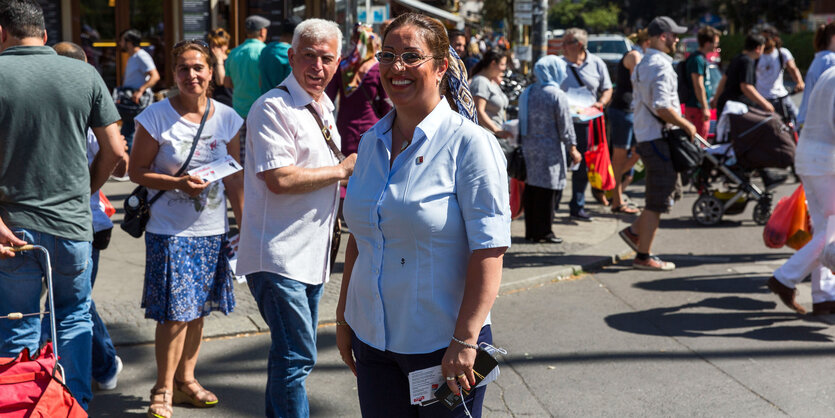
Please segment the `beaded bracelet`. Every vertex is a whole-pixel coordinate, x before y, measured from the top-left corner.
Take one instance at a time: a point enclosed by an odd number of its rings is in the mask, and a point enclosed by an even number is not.
[[[337,321],[335,322],[337,326],[348,326],[349,324],[345,321]]]
[[[478,346],[476,345],[471,344],[459,339],[454,336],[452,336],[452,341],[453,341],[466,347],[469,348],[473,349],[478,350]]]

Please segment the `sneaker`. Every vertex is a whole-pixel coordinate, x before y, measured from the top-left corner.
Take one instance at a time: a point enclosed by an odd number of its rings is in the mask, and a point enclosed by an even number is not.
[[[633,261],[633,268],[641,270],[662,271],[671,271],[675,269],[675,264],[671,262],[666,262],[662,260],[656,256],[651,256],[645,260],[640,260],[636,257]]]
[[[639,236],[631,231],[631,228],[628,226],[619,232],[619,235],[623,240],[632,250],[637,252],[639,247]]]
[[[580,210],[576,212],[572,212],[570,215],[572,218],[583,221],[591,221],[592,219],[591,215],[584,209],[580,209]]]
[[[98,382],[98,388],[103,391],[112,390],[117,387],[118,374],[119,375],[123,368],[123,364],[119,356],[115,356],[116,366],[116,371],[113,377],[105,381]]]

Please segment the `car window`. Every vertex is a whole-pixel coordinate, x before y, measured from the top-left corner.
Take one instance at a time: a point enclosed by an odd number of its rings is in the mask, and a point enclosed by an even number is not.
[[[592,53],[610,53],[623,54],[628,52],[628,47],[625,41],[612,40],[588,40],[588,50]]]

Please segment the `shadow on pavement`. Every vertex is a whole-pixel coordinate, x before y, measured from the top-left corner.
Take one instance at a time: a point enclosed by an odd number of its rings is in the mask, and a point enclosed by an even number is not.
[[[649,310],[611,315],[605,318],[606,323],[611,327],[620,331],[643,335],[685,337],[738,337],[764,341],[785,341],[830,342],[833,338],[821,332],[829,328],[824,326],[772,326],[780,323],[798,320],[798,315],[787,312],[762,312],[776,308],[777,304],[744,297],[730,296],[720,298],[708,298],[696,303],[691,303],[675,307],[649,309]],[[704,312],[704,309],[721,309],[725,312]],[[734,332],[735,329],[758,328],[742,332]],[[683,312],[690,309],[699,309],[699,312]]]
[[[766,286],[766,278],[754,277],[747,275],[742,275],[736,274],[696,276],[668,278],[636,283],[634,287],[645,290],[667,292],[689,291],[713,293],[768,293]]]

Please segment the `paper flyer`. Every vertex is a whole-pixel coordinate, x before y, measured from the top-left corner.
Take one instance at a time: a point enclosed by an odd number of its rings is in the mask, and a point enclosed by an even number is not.
[[[211,183],[242,170],[242,168],[238,162],[233,159],[230,155],[226,155],[225,157],[202,166],[188,171],[188,174],[199,177],[205,182]]]

